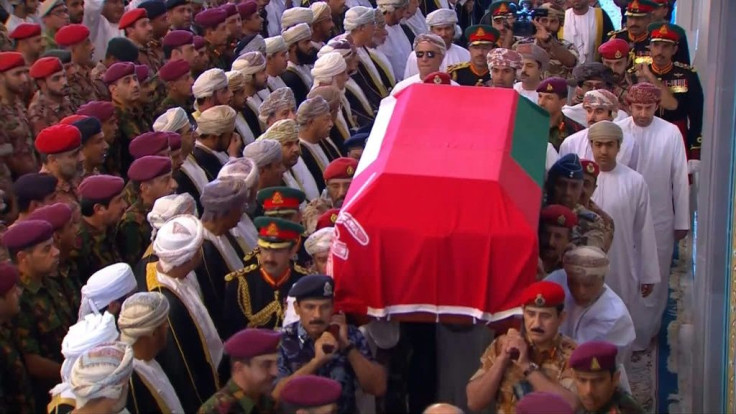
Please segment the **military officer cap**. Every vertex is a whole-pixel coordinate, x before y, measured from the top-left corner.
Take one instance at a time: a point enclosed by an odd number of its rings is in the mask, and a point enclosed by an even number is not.
[[[658,4],[650,0],[631,0],[627,5],[625,15],[630,16],[641,17],[646,16],[659,6]]]
[[[361,132],[353,135],[343,143],[344,148],[349,150],[355,148],[364,148],[367,140],[370,134],[366,132]]]
[[[225,10],[218,8],[211,8],[203,11],[197,14],[195,18],[196,23],[203,28],[216,28],[219,24],[224,23],[227,17],[227,13]]]
[[[450,75],[445,72],[434,72],[429,74],[423,79],[423,83],[435,84],[439,85],[440,84],[451,85],[451,80]]]
[[[168,135],[164,132],[147,132],[140,135],[133,139],[129,144],[129,151],[132,157],[136,159],[146,156],[157,155],[162,152],[170,150]]]
[[[84,104],[77,109],[77,114],[82,115],[93,117],[97,119],[101,122],[104,122],[111,118],[114,114],[115,110],[114,104],[108,101],[91,101]]]
[[[561,98],[566,98],[568,94],[568,87],[567,80],[559,77],[551,77],[542,81],[539,85],[536,90],[539,93],[552,93],[557,95]]]
[[[497,1],[490,5],[489,11],[493,17],[501,16],[505,16],[511,14],[515,12],[515,5],[513,5],[508,1],[503,0],[501,1]]]
[[[61,61],[55,57],[43,57],[34,62],[29,71],[29,76],[33,79],[43,79],[51,75],[63,70],[63,66]]]
[[[595,161],[583,159],[582,161],[581,159],[581,164],[584,174],[587,174],[597,178],[600,172],[600,170],[599,166]]]
[[[168,82],[172,82],[177,80],[185,76],[190,74],[190,67],[189,63],[185,60],[181,59],[171,60],[162,66],[159,70],[159,76],[163,81]]]
[[[648,28],[650,35],[651,42],[660,42],[679,43],[680,39],[685,36],[685,31],[679,26],[669,23],[663,22],[665,23],[654,23],[649,25]]]
[[[135,8],[127,11],[123,14],[119,22],[118,27],[121,30],[132,26],[139,20],[144,18],[148,18],[147,14],[147,10],[143,8]]]
[[[500,34],[496,29],[489,25],[472,25],[465,29],[464,34],[468,42],[469,46],[485,44],[493,45],[498,41]]]
[[[81,133],[77,128],[71,125],[58,124],[43,129],[39,133],[35,141],[35,147],[38,152],[44,154],[56,154],[71,151],[80,147],[81,143]]]
[[[578,345],[570,357],[569,363],[572,368],[577,371],[588,372],[598,372],[605,371],[614,372],[616,368],[617,347],[613,344],[605,341],[590,341]]]
[[[53,231],[59,231],[71,220],[73,211],[68,204],[60,202],[50,205],[40,207],[29,214],[26,218],[28,220],[40,220],[45,221],[52,225]]]
[[[63,64],[71,64],[71,53],[69,50],[59,49],[49,49],[42,54],[40,58],[49,57],[55,57],[59,59]]]
[[[329,378],[313,375],[305,375],[294,378],[285,385],[281,393],[280,398],[281,402],[290,405],[299,409],[318,407],[337,403],[341,395],[342,388],[339,382]]]
[[[551,180],[557,176],[572,179],[582,180],[583,176],[582,168],[579,157],[575,154],[566,154],[553,164],[548,173],[548,179]]]
[[[98,134],[102,133],[102,126],[99,120],[93,117],[85,116],[84,118],[73,122],[72,125],[78,129],[81,134],[81,141],[82,145],[86,144],[89,140],[89,139]]]
[[[16,251],[32,247],[48,240],[52,238],[53,234],[53,228],[51,224],[43,220],[21,220],[10,226],[2,237],[2,243],[8,250]]]
[[[70,24],[64,26],[57,31],[54,37],[54,41],[60,46],[67,47],[75,45],[89,38],[90,32],[88,28],[81,24]]]
[[[520,298],[520,302],[521,306],[548,307],[556,307],[564,304],[565,298],[565,292],[559,284],[548,281],[540,281],[532,284],[522,291]]]
[[[334,227],[338,218],[340,210],[336,208],[325,211],[318,219],[315,230],[319,230],[323,228],[330,227]]]
[[[158,0],[151,0],[141,3],[137,8],[146,9],[148,18],[152,20],[156,18],[165,14],[167,10],[166,11],[166,6],[162,1]]]
[[[32,37],[39,36],[41,35],[41,26],[37,24],[27,23],[21,23],[9,34],[9,38],[17,41],[22,40],[28,39]]]
[[[232,335],[224,344],[225,353],[233,359],[248,359],[262,355],[273,354],[277,352],[279,343],[281,338],[281,333],[273,330],[250,328],[246,328]]]
[[[125,183],[123,179],[119,177],[110,175],[99,174],[87,177],[82,181],[78,187],[78,194],[82,200],[105,202],[120,194],[124,190]]]
[[[565,227],[571,229],[577,225],[577,216],[572,210],[567,207],[561,205],[553,204],[545,207],[541,210],[540,217],[540,221],[545,224],[561,227]]]
[[[599,46],[598,51],[602,58],[611,60],[615,59],[619,59],[628,57],[630,49],[628,42],[622,39],[614,38],[604,43]]]
[[[6,261],[0,263],[0,296],[3,296],[9,292],[13,288],[18,285],[19,279],[19,273],[16,266],[11,263]]]
[[[135,74],[135,64],[128,62],[116,62],[107,69],[103,77],[103,81],[107,86],[117,81],[126,76]]]
[[[334,295],[334,281],[330,276],[324,275],[309,275],[301,278],[292,286],[289,292],[289,296],[296,298],[296,300],[313,299],[332,299]]]
[[[545,414],[549,413],[562,414],[573,414],[574,412],[571,406],[561,397],[555,394],[551,393],[535,391],[523,397],[516,405],[516,414]]]
[[[109,40],[106,47],[106,54],[113,57],[121,62],[134,62],[138,60],[139,50],[135,44],[130,39],[123,37],[116,37]]]
[[[128,177],[132,180],[138,182],[144,182],[172,172],[172,165],[170,157],[164,156],[148,155],[134,160],[128,170]]]
[[[278,249],[288,248],[292,246],[300,240],[301,235],[304,231],[304,227],[291,221],[275,217],[258,217],[254,220],[254,224],[258,230],[259,234],[258,245],[263,248]]]
[[[268,187],[257,192],[257,203],[263,206],[264,214],[268,216],[293,213],[299,210],[299,206],[305,199],[305,195],[302,191],[288,187]]]
[[[2,73],[15,68],[21,67],[26,65],[25,59],[21,53],[15,52],[0,52],[0,73]]]
[[[323,177],[326,182],[333,179],[352,179],[358,164],[357,160],[347,157],[341,157],[334,160],[329,164],[328,164],[323,173]]]

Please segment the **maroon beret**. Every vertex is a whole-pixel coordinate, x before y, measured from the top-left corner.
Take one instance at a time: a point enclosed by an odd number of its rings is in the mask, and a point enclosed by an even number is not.
[[[336,403],[341,396],[342,388],[339,382],[329,378],[313,375],[299,376],[289,381],[284,387],[280,396],[281,401],[298,408],[318,407],[330,404]]]
[[[549,224],[554,226],[565,227],[572,229],[577,223],[577,216],[572,210],[564,206],[556,204],[545,206],[541,211],[540,216],[542,223]]]
[[[423,80],[424,83],[437,84],[442,84],[451,85],[451,80],[450,75],[445,72],[433,72],[426,76]]]
[[[117,62],[110,66],[105,72],[103,78],[103,82],[107,85],[113,83],[122,78],[129,75],[135,74],[135,67],[136,65],[130,62]]]
[[[334,227],[338,217],[340,209],[334,208],[329,210],[328,210],[321,215],[318,219],[315,230],[319,230],[323,228],[330,227]]]
[[[235,359],[245,359],[268,354],[276,353],[281,337],[281,333],[272,330],[252,328],[248,328],[240,331],[234,334],[224,343],[224,347],[226,354]]]
[[[229,17],[238,14],[237,6],[235,4],[231,3],[227,3],[219,7],[226,12],[226,16]]]
[[[180,134],[175,132],[165,132],[165,133],[168,137],[168,141],[170,150],[173,151],[181,149],[182,142],[182,138]]]
[[[80,106],[77,110],[77,114],[82,115],[90,116],[96,118],[101,122],[104,122],[111,118],[114,114],[115,110],[114,103],[107,101],[91,101]]]
[[[131,9],[123,14],[119,22],[119,29],[124,30],[125,28],[133,26],[137,21],[143,18],[147,18],[147,10],[142,8],[134,8],[136,9]]]
[[[81,199],[99,201],[109,200],[122,192],[124,188],[125,184],[124,180],[120,177],[109,175],[99,174],[87,177],[82,181],[78,187],[78,193]]]
[[[166,36],[164,37],[162,45],[166,47],[176,48],[184,45],[193,44],[194,39],[194,35],[190,32],[186,30],[173,30],[166,34]]]
[[[15,52],[0,52],[0,72],[4,72],[12,69],[26,65],[25,59],[21,53]]]
[[[588,372],[615,371],[616,366],[617,347],[611,343],[603,341],[590,341],[578,345],[571,355],[569,362],[570,366],[575,370],[579,371]]]
[[[549,413],[562,414],[573,414],[574,412],[573,408],[561,397],[555,394],[537,391],[526,395],[516,404],[516,414],[545,414]]]
[[[72,125],[76,122],[87,118],[89,116],[77,114],[73,114],[65,117],[60,120],[59,123],[60,124],[68,125]]]
[[[172,163],[170,157],[152,155],[148,155],[134,160],[127,172],[130,179],[139,182],[144,182],[169,173],[172,171]]]
[[[38,152],[44,154],[57,154],[73,150],[79,148],[81,144],[81,134],[78,128],[71,125],[63,124],[58,124],[43,129],[38,134],[35,141],[35,147]]]
[[[237,5],[237,9],[242,19],[246,19],[258,12],[258,4],[254,1],[250,0],[241,3]]]
[[[159,72],[159,76],[163,81],[168,82],[173,82],[190,73],[190,67],[189,63],[185,60],[181,59],[177,59],[168,62],[160,68]]]
[[[7,293],[14,287],[18,284],[19,278],[19,273],[15,265],[11,263],[6,261],[7,262],[0,262],[0,296],[3,296]]]
[[[206,46],[206,42],[204,38],[201,36],[195,35],[193,39],[193,43],[195,50],[198,50],[203,48]]]
[[[25,23],[21,23],[9,34],[9,38],[15,40],[22,40],[41,35],[41,26],[37,24]]]
[[[558,77],[551,77],[546,79],[540,83],[536,90],[537,92],[546,93],[552,93],[556,94],[561,97],[566,97],[568,93],[568,85],[566,80],[562,78]]]
[[[80,43],[89,37],[90,33],[88,28],[81,24],[70,24],[65,26],[64,26],[58,30],[54,37],[54,41],[60,46],[68,47]]]
[[[31,247],[48,240],[53,236],[53,228],[51,224],[43,220],[21,220],[10,226],[2,237],[2,244],[10,250],[19,250]]]
[[[332,161],[325,169],[323,175],[324,180],[327,181],[333,179],[352,179],[358,165],[358,161],[353,158],[347,157],[341,157]]]
[[[143,83],[148,80],[149,76],[149,70],[148,66],[144,65],[135,65],[135,70],[136,76],[139,82]]]
[[[129,151],[131,155],[135,159],[151,155],[156,155],[162,151],[169,149],[168,135],[164,132],[148,132],[138,136],[129,142]]]
[[[47,77],[55,73],[62,71],[63,67],[62,62],[58,58],[54,57],[44,57],[37,60],[33,64],[30,68],[29,74],[31,78],[36,79],[42,79]]]
[[[226,20],[227,14],[225,10],[218,8],[210,8],[212,9],[207,9],[197,14],[195,18],[195,22],[204,29],[205,28],[215,28]]]
[[[72,218],[72,209],[68,204],[61,202],[41,207],[35,210],[24,219],[29,220],[42,220],[51,224],[55,232],[63,228]]]

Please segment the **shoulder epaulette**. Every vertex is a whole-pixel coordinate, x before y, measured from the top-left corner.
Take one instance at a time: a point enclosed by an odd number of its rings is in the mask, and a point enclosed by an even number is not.
[[[678,62],[674,62],[673,65],[680,68],[692,71],[692,72],[696,72],[695,68],[691,66],[684,63]]]
[[[307,275],[309,274],[309,270],[295,262],[294,261],[293,266],[295,271],[302,274]]]
[[[244,267],[244,268],[237,271],[233,272],[230,273],[225,276],[225,281],[228,282],[240,277],[244,276],[256,269],[258,268],[258,264],[251,264],[251,265]]]
[[[470,66],[470,62],[463,62],[457,64],[451,65],[447,67],[447,72],[450,73],[459,69],[465,68]]]
[[[622,33],[626,31],[626,29],[621,29],[619,30],[615,30],[611,31],[606,35],[610,38],[614,37],[615,36],[620,33]]]
[[[247,253],[244,257],[244,262],[250,261],[250,260],[259,255],[260,251],[260,249],[259,247],[255,247],[254,249]]]

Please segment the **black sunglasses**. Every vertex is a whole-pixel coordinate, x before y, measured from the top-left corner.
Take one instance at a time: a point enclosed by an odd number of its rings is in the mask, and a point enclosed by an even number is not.
[[[426,53],[427,58],[431,58],[430,59],[435,57],[437,53],[432,51],[416,51],[415,53],[417,58],[423,58],[425,55]]]

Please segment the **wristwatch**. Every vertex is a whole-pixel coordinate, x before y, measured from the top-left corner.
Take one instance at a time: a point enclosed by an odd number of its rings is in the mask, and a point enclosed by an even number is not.
[[[534,362],[530,362],[528,366],[528,368],[523,371],[523,375],[525,378],[529,376],[532,372],[539,370],[540,367],[535,363]]]

